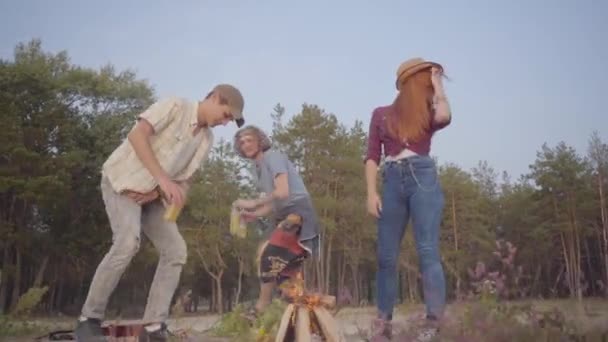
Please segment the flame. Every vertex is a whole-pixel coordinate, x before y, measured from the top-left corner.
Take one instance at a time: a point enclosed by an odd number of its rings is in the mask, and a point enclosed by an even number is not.
[[[284,297],[288,298],[291,302],[297,305],[305,306],[312,311],[316,307],[322,306],[323,304],[321,300],[322,296],[317,293],[306,293],[303,278],[299,271],[293,278],[284,282],[280,287]]]
[[[318,336],[323,337],[325,336],[320,324],[319,319],[316,315],[314,310],[319,307],[328,305],[321,300],[325,297],[318,293],[307,293],[305,290],[304,281],[301,273],[299,272],[290,279],[281,284],[279,288],[282,292],[283,296],[287,298],[292,303],[297,307],[306,308],[306,312],[309,316],[309,328],[311,333]],[[296,326],[297,314],[298,310],[297,309],[292,312],[290,319],[290,324],[294,329]]]

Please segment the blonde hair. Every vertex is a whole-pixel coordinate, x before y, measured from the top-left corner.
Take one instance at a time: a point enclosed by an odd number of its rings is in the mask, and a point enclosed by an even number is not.
[[[260,150],[265,151],[269,150],[272,146],[271,142],[267,135],[259,128],[253,125],[249,125],[242,128],[236,132],[233,141],[233,147],[235,151],[239,156],[243,158],[247,158],[242,151],[240,147],[240,138],[246,135],[251,135],[257,138]]]

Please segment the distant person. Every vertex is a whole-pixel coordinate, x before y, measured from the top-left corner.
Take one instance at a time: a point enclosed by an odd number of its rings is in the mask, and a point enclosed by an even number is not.
[[[110,297],[123,273],[139,249],[141,232],[145,233],[158,251],[160,256],[155,276],[151,285],[143,320],[146,324],[141,341],[166,341],[168,337],[165,322],[167,318],[172,297],[178,284],[182,268],[187,258],[186,244],[175,222],[164,220],[165,209],[163,201],[182,209],[185,202],[192,175],[206,159],[213,142],[212,127],[235,121],[239,127],[244,124],[243,113],[244,101],[240,91],[230,85],[222,84],[215,87],[203,100],[195,102],[180,98],[168,98],[155,103],[140,115],[137,122],[121,145],[111,154],[102,167],[101,190],[113,235],[112,246],[99,265],[94,276],[76,328],[76,334],[79,341],[104,341],[101,324]]]
[[[261,247],[259,265],[259,274],[261,285],[259,298],[254,308],[247,313],[247,318],[253,320],[271,303],[273,290],[285,280],[295,277],[301,270],[301,266],[305,259],[319,251],[319,222],[308,191],[300,175],[292,163],[284,153],[271,149],[271,142],[262,130],[254,126],[247,126],[238,131],[234,138],[234,148],[241,157],[252,160],[255,164],[256,175],[256,184],[261,196],[256,199],[238,199],[233,206],[243,209],[242,216],[247,222],[266,216],[271,217],[271,226],[275,227],[268,241]]]
[[[439,181],[437,168],[434,161],[429,155],[432,138],[435,132],[451,123],[451,114],[442,81],[443,69],[441,65],[418,58],[413,58],[402,63],[397,70],[396,85],[398,92],[393,104],[376,108],[373,112],[369,128],[368,146],[365,167],[367,190],[367,208],[369,213],[377,218],[378,231],[377,246],[378,269],[377,276],[377,302],[378,316],[372,325],[372,341],[383,341],[391,338],[392,332],[391,322],[397,294],[397,262],[399,258],[400,245],[408,222],[411,217],[422,280],[427,315],[420,340],[433,336],[438,330],[439,323],[444,313],[446,284],[439,249],[440,226],[444,204],[444,195]],[[382,200],[378,194],[376,183],[382,148],[385,156],[382,181]]]

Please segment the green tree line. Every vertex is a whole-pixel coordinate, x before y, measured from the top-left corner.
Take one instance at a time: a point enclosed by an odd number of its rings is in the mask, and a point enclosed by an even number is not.
[[[42,313],[78,314],[97,264],[111,245],[111,233],[99,189],[101,164],[126,135],[136,116],[155,100],[154,88],[130,71],[118,71],[110,65],[95,70],[72,64],[66,52],[46,53],[38,39],[16,45],[13,59],[0,61],[0,313],[10,313],[20,298],[29,288],[49,287],[37,310]],[[448,297],[453,300],[465,299],[478,288],[480,267],[487,270],[487,278],[505,299],[608,296],[608,222],[606,200],[608,169],[608,145],[594,132],[583,155],[564,142],[540,146],[527,174],[514,180],[482,161],[470,171],[453,164],[438,164],[446,201],[441,234],[442,254],[448,282]],[[341,301],[355,305],[374,302],[376,224],[366,213],[363,160],[365,152],[367,123],[342,124],[335,115],[314,104],[303,104],[299,112],[287,117],[284,108],[277,104],[270,115],[273,121],[272,138],[276,146],[287,153],[302,173],[322,222],[322,256],[306,263],[305,276],[309,288],[337,295]],[[257,293],[255,255],[257,246],[270,229],[262,221],[251,225],[247,239],[236,239],[229,234],[230,203],[242,194],[255,195],[251,180],[251,165],[236,157],[229,141],[217,141],[207,162],[197,174],[188,204],[178,220],[190,251],[175,300],[191,290],[194,306],[223,313],[237,303],[253,299]],[[158,258],[151,244],[145,241],[111,299],[110,315],[135,315],[142,311]],[[399,265],[400,301],[420,301],[421,295],[417,260],[410,228],[403,242]]]

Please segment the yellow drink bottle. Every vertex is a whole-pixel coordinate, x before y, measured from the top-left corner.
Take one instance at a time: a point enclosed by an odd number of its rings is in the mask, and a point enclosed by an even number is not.
[[[237,208],[233,207],[232,207],[230,219],[230,231],[231,235],[236,236],[240,238],[244,238],[247,236],[247,232],[246,223],[241,220],[241,217],[240,212]]]
[[[164,218],[165,220],[171,222],[175,222],[177,219],[180,213],[181,213],[182,207],[178,207],[178,206],[174,204],[170,204],[166,209],[165,211]]]

